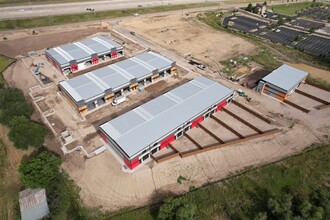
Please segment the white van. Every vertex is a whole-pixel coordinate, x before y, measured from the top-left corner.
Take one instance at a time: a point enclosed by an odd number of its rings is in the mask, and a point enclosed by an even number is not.
[[[120,97],[116,97],[112,103],[111,102],[112,106],[115,106],[121,103],[126,101],[127,100],[125,96],[118,96]]]

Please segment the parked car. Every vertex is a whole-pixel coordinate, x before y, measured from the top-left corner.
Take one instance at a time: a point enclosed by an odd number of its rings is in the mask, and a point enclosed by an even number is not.
[[[118,96],[120,97],[116,97],[112,103],[111,102],[112,106],[115,106],[121,103],[126,101],[127,100],[125,96]]]

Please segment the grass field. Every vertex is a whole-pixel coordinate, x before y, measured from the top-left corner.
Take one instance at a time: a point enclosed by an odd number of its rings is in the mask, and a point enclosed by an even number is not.
[[[3,78],[2,72],[11,64],[16,60],[14,60],[4,56],[0,55],[0,88],[4,86],[5,84],[5,82]]]
[[[0,0],[0,7],[11,6],[26,5],[43,4],[61,3],[74,2],[92,1],[101,1],[99,0],[28,0],[30,1],[24,0]]]
[[[32,18],[16,19],[9,19],[1,20],[0,25],[0,31],[6,30],[23,29],[31,28],[65,24],[74,23],[84,22],[104,19],[109,18],[128,16],[132,16],[134,13],[145,14],[159,12],[177,10],[213,6],[218,5],[215,3],[207,2],[205,3],[191,4],[177,5],[161,6],[153,7],[137,8],[117,10],[105,11],[96,12],[95,14],[91,13],[84,13],[67,15],[49,16]]]
[[[303,197],[307,197],[313,189],[324,186],[329,183],[330,173],[330,144],[316,145],[297,156],[294,156],[277,163],[269,165],[249,171],[221,182],[211,184],[199,189],[194,190],[186,194],[182,198],[188,203],[193,203],[197,205],[197,219],[212,219],[216,216],[227,216],[231,219],[253,219],[255,212],[264,211],[265,205],[269,197],[277,196],[289,189]],[[156,206],[146,208],[138,209],[113,217],[113,219],[121,220],[126,219],[153,219],[157,212],[158,207]]]
[[[325,80],[319,78],[315,78],[310,76],[308,76],[306,80],[307,83],[318,85],[319,87],[324,89],[330,91],[330,83],[329,83]]]
[[[285,4],[281,5],[277,5],[271,6],[274,12],[285,15],[292,16],[296,14],[296,12],[301,10],[312,6],[316,4],[315,3],[309,2],[303,2],[301,3]]]
[[[25,155],[31,153],[31,149],[24,152],[15,148],[6,136],[7,136],[8,128],[0,124],[0,220],[7,220],[18,219],[17,213],[17,207],[18,203],[16,203],[18,198],[18,193],[20,190],[20,186],[19,177],[17,169],[20,163],[21,158]]]

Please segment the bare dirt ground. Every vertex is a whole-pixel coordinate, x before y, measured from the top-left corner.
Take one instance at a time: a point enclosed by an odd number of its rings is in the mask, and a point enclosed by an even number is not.
[[[216,69],[219,69],[218,61],[225,60],[231,57],[241,54],[248,54],[252,52],[255,46],[249,42],[241,38],[233,36],[229,34],[216,31],[197,20],[196,13],[193,13],[188,16],[179,14],[167,16],[162,16],[150,18],[133,18],[124,20],[119,24],[133,31],[140,35],[146,39],[150,40],[159,45],[177,53],[182,56],[190,54],[194,58]]]
[[[15,57],[19,55],[26,55],[30,51],[35,51],[63,44],[82,39],[88,36],[97,33],[103,30],[95,27],[96,26],[90,26],[92,27],[87,27],[71,30],[64,28],[57,28],[54,30],[45,30],[41,32],[37,35],[31,35],[28,33],[14,32],[8,36],[8,34],[6,34],[9,40],[2,40],[2,36],[0,42],[0,53],[9,57]]]
[[[253,98],[253,102],[246,102],[243,98],[238,98],[240,102],[244,103],[275,120],[273,126],[266,125],[258,119],[254,119],[244,113],[240,113],[240,116],[248,120],[252,120],[256,126],[266,130],[275,127],[283,129],[283,133],[208,152],[183,159],[177,157],[159,164],[152,162],[140,168],[133,174],[123,173],[120,165],[114,157],[108,152],[96,157],[84,161],[83,169],[75,167],[69,160],[63,164],[64,168],[82,189],[80,194],[85,204],[89,206],[102,205],[104,209],[114,209],[139,205],[145,205],[159,201],[166,196],[186,192],[190,186],[201,186],[207,182],[221,179],[232,173],[249,166],[256,166],[278,160],[282,158],[299,152],[311,143],[318,142],[325,139],[330,133],[330,112],[326,110],[313,110],[307,114],[263,95],[250,91],[249,96]],[[179,148],[183,151],[194,149],[190,142],[184,138],[173,143],[174,146]],[[190,131],[191,136],[196,135],[199,141],[205,140],[204,144],[208,144],[213,141],[197,128]],[[246,135],[253,133],[246,128],[242,129],[243,125],[237,125],[232,120],[225,121]],[[177,179],[180,175],[190,179],[183,184],[178,184]],[[208,119],[203,124],[213,131],[214,124]],[[228,116],[221,112],[215,115],[224,121]],[[235,88],[236,85],[217,79],[223,83]],[[237,111],[236,106],[227,106],[232,112]],[[221,133],[221,128],[213,132]],[[70,155],[74,157],[81,157],[81,155]],[[233,136],[227,136],[229,141]]]
[[[188,191],[190,186],[201,186],[209,181],[219,180],[233,173],[250,166],[257,166],[275,161],[299,152],[312,143],[322,141],[330,134],[330,112],[326,109],[318,111],[314,109],[308,114],[253,91],[244,89],[239,85],[220,79],[219,74],[208,69],[199,73],[235,89],[242,89],[252,98],[252,102],[247,102],[241,97],[236,98],[241,102],[272,118],[275,122],[270,127],[230,105],[227,107],[247,120],[253,120],[254,124],[262,129],[275,128],[283,129],[282,133],[227,147],[192,156],[184,159],[177,157],[159,164],[152,161],[141,167],[132,174],[124,173],[120,164],[112,154],[108,151],[90,159],[84,159],[82,152],[77,152],[64,156],[63,168],[81,189],[80,194],[84,204],[91,207],[100,206],[108,210],[113,210],[126,207],[147,205],[161,200],[168,195],[178,194]],[[58,91],[56,84],[51,84],[46,87],[38,86],[33,89],[33,97],[39,100],[36,107],[41,109],[41,120],[50,119],[49,127],[55,133],[46,139],[45,145],[52,150],[59,150],[61,145],[58,139],[59,133],[65,129],[69,131],[74,140],[67,148],[71,149],[78,145],[82,145],[89,152],[102,145],[97,131],[100,124],[125,112],[185,82],[198,76],[196,72],[188,73],[180,68],[178,76],[169,77],[150,85],[142,92],[136,92],[129,95],[127,102],[115,107],[107,105],[89,114],[82,120],[72,109],[68,103]],[[232,36],[226,33],[216,32],[210,28],[190,18],[180,19],[182,15],[173,15],[166,17],[158,17],[151,19],[133,18],[123,22],[129,28],[147,39],[152,39],[157,44],[170,49],[169,53],[183,55],[188,53],[208,64],[212,63],[207,56],[216,61],[224,60],[239,53],[250,54],[254,48],[252,44],[240,38]],[[28,94],[30,87],[39,83],[29,68],[21,60],[8,69],[5,73],[5,78],[10,85],[16,86]],[[255,132],[222,111],[215,115],[245,135],[249,135]],[[209,118],[202,124],[225,140],[236,138],[222,127]],[[190,134],[206,145],[215,143],[215,140],[199,127],[190,131]],[[186,137],[173,143],[173,145],[184,150],[196,149]],[[189,179],[182,184],[178,184],[177,180],[180,175]],[[42,113],[46,108],[53,109],[52,113]],[[183,61],[182,56],[175,61]],[[313,88],[309,88],[312,94]]]

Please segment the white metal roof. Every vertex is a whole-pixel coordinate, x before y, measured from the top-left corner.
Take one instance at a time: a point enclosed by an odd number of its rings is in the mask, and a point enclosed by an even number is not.
[[[111,89],[115,91],[127,87],[132,79],[140,80],[152,75],[153,71],[168,69],[171,67],[174,62],[160,55],[153,52],[147,52],[128,59],[87,73],[65,81],[60,82],[60,86],[67,91],[76,102],[83,100],[90,100],[103,94],[108,90]],[[137,60],[139,62],[133,62]]]
[[[115,49],[120,51],[123,47],[117,43],[104,36],[99,36],[95,37],[81,41],[63,45],[58,47],[56,47],[46,50],[46,53],[50,55],[54,60],[62,66],[69,65],[71,61],[87,60],[90,59],[93,54],[100,55]]]
[[[181,125],[201,114],[209,107],[220,102],[232,94],[233,90],[207,78],[203,77],[199,77],[174,89],[136,108],[100,126],[101,129],[119,145],[122,150],[131,158],[150,145],[170,134]]]
[[[262,80],[280,88],[288,92],[290,91],[304,79],[307,77],[308,73],[299,69],[290,66],[285,64],[284,64],[263,78]]]

